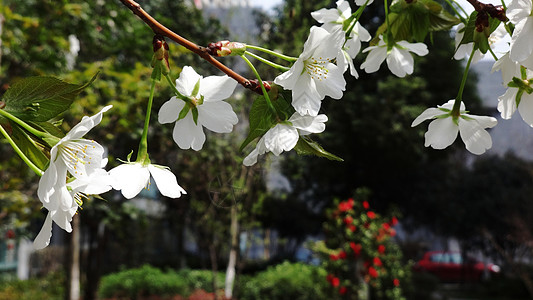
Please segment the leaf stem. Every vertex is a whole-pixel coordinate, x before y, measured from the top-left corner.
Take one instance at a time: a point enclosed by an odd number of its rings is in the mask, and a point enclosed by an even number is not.
[[[144,126],[142,136],[139,145],[136,162],[140,163],[144,165],[149,163],[148,153],[147,148],[148,150],[148,144],[147,139],[150,120],[151,111],[153,102],[155,88],[156,82],[154,79],[151,79],[151,85],[150,94],[148,102]]]
[[[22,151],[15,142],[9,135],[2,126],[1,124],[0,127],[0,132],[1,132],[12,147],[22,160],[33,170],[37,175],[42,176],[44,172],[33,163]]]
[[[462,101],[462,97],[468,74],[470,66],[476,50],[476,47],[473,47],[472,51],[465,67],[460,87],[453,106],[452,111],[452,116],[457,117],[460,115],[460,105]]]
[[[370,0],[368,0],[362,5],[364,6],[359,7],[356,12],[355,11],[349,19],[353,18],[354,16],[355,20],[352,22],[350,22],[350,27],[346,30],[345,39],[345,40],[342,47],[343,49],[347,42],[350,37],[350,35],[358,21],[362,14],[362,13],[367,6]]]
[[[32,127],[22,120],[2,109],[0,109],[0,115],[3,116],[8,119],[19,125],[24,129],[30,133],[41,139],[45,138],[50,136],[46,133],[40,131]]]
[[[258,83],[261,87],[261,89],[266,100],[267,104],[272,112],[277,116],[277,112],[273,105],[265,88],[262,80],[259,74],[256,69],[250,61],[243,55],[241,55],[241,57],[248,65],[258,80]]]
[[[280,71],[285,72],[289,70],[290,70],[290,68],[280,65],[268,60],[261,57],[255,54],[248,51],[245,51],[244,55],[248,55],[270,66]]]
[[[294,62],[299,58],[289,56],[273,51],[272,50],[257,46],[247,44],[246,47],[247,48],[263,52],[277,57],[290,62]]]
[[[453,4],[450,0],[445,0],[446,2],[454,12],[460,19],[462,23],[467,24],[467,22],[466,18],[461,15]],[[461,6],[457,4],[461,9],[463,8]],[[463,11],[464,13],[464,10]]]

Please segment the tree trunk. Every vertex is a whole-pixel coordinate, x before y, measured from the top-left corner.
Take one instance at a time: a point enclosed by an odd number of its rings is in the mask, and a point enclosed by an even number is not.
[[[236,269],[236,265],[238,253],[238,237],[239,233],[238,224],[238,212],[237,205],[236,203],[231,206],[231,229],[230,227],[231,235],[231,246],[228,264],[226,272],[225,285],[225,295],[226,299],[232,299],[233,295],[233,289],[235,277]]]
[[[76,213],[72,220],[72,232],[70,235],[70,243],[69,247],[70,249],[68,257],[67,266],[67,273],[68,271],[67,280],[66,299],[71,300],[80,300],[80,224],[79,217]]]
[[[217,263],[216,248],[214,244],[214,243],[209,246],[209,248],[210,256],[212,268],[212,277],[213,275],[212,282],[212,287],[214,295],[214,300],[217,300],[217,285],[216,281],[217,277]]]

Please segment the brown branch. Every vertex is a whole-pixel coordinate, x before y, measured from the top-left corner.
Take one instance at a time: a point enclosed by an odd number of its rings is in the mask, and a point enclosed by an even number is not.
[[[145,11],[142,8],[139,4],[132,0],[119,0],[153,30],[154,34],[167,37],[194,53],[198,55],[205,60],[235,80],[244,87],[255,91],[257,90],[253,83],[220,62],[208,53],[208,49],[205,47],[199,46],[192,42],[182,37],[161,24]]]

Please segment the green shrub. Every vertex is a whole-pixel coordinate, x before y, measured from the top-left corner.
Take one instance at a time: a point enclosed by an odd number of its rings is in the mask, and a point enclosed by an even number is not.
[[[312,266],[300,263],[293,263],[286,262],[269,268],[266,271],[260,272],[253,276],[241,278],[236,286],[240,300],[259,300],[263,299],[268,300],[311,300],[315,299],[319,300],[328,299],[326,295],[327,286],[326,277],[326,271],[320,267]]]
[[[107,275],[101,278],[98,295],[102,298],[121,297],[125,297],[129,299],[135,299],[139,296],[156,295],[162,296],[179,294],[182,295],[187,295],[189,291],[188,281],[183,277],[174,272],[169,272],[165,273],[158,269],[147,265],[140,268],[124,270],[120,272]]]
[[[186,280],[188,286],[192,291],[200,289],[210,293],[213,292],[212,283],[213,273],[209,270],[200,270],[182,269],[177,272],[177,276],[178,275]],[[216,276],[216,283],[217,289],[223,289],[225,282],[225,274],[219,271]]]
[[[27,280],[12,280],[0,282],[0,300],[32,300],[39,299],[56,300],[63,299],[63,293],[64,277],[62,273],[58,272],[51,274],[44,278],[34,278]]]

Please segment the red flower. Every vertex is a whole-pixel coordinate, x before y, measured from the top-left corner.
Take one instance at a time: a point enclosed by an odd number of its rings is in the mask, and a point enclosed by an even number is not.
[[[347,292],[347,288],[343,286],[343,288],[342,286],[339,290],[339,294],[341,295],[343,295]]]
[[[339,256],[335,254],[330,254],[330,260],[335,261],[337,261],[339,258]]]
[[[378,253],[383,254],[384,254],[384,253],[386,249],[387,248],[383,245],[379,245],[378,248]]]
[[[369,209],[369,205],[368,201],[363,201],[363,203],[362,204],[365,209]]]
[[[9,229],[6,233],[6,238],[9,239],[14,239],[15,237],[15,232],[11,229]]]
[[[344,212],[345,212],[353,208],[354,203],[353,199],[349,199],[348,201],[344,201],[339,203],[338,208],[339,211]]]
[[[370,219],[374,219],[376,216],[374,212],[373,211],[369,211],[368,210],[367,215]]]
[[[383,223],[382,225],[383,229],[388,230],[390,229],[390,225],[387,223]]]
[[[326,280],[330,283],[331,283],[334,277],[334,276],[333,274],[329,274],[326,276]]]
[[[378,257],[374,257],[373,260],[373,264],[376,266],[382,266],[382,262],[381,261]]]
[[[396,235],[396,230],[395,230],[391,228],[389,232],[390,236],[393,237]]]
[[[360,255],[362,247],[360,244],[357,244],[353,242],[350,242],[350,246],[356,256]]]
[[[338,258],[342,259],[346,259],[347,256],[345,251],[340,251],[338,255]]]
[[[395,278],[393,281],[393,285],[397,287],[398,286],[400,285],[400,281],[399,280]]]
[[[397,225],[398,221],[398,220],[397,218],[393,216],[390,222],[391,225],[393,226]]]
[[[338,287],[340,284],[340,279],[336,277],[333,277],[331,281],[332,282],[330,282],[333,287]]]
[[[349,225],[353,223],[353,218],[350,216],[348,216],[344,218],[343,222],[347,225]]]
[[[355,232],[356,230],[356,226],[354,225],[349,225],[348,227],[351,232]]]
[[[377,278],[378,277],[378,273],[376,269],[373,267],[369,267],[368,270],[369,275],[374,278]]]

